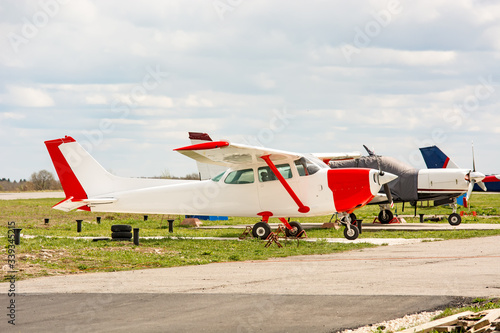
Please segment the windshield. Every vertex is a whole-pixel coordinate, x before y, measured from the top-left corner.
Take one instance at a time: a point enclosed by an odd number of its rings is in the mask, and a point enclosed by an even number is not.
[[[303,157],[295,161],[295,164],[297,168],[298,172],[300,176],[308,176],[314,174],[320,170],[322,168],[327,168],[327,166],[322,162],[318,159],[315,158],[311,156],[306,157]]]

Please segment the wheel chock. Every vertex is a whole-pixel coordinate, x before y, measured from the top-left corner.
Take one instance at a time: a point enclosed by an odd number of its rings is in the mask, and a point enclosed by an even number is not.
[[[272,243],[276,243],[279,248],[281,248],[283,247],[279,241],[278,238],[277,233],[273,232],[271,232],[267,239],[268,241],[265,246],[266,248],[272,245]]]
[[[246,229],[245,230],[238,238],[241,240],[245,239],[251,234],[252,230],[252,226],[246,226]]]

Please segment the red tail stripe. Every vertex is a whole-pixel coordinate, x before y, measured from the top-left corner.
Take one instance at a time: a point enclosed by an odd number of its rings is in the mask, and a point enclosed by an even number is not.
[[[450,159],[451,158],[447,157],[442,168],[447,168],[448,162],[449,164]]]
[[[47,148],[66,196],[66,198],[73,197],[77,199],[87,199],[88,197],[85,191],[59,148],[62,143],[76,142],[72,137],[66,136],[67,137],[58,139],[46,141],[44,142]]]

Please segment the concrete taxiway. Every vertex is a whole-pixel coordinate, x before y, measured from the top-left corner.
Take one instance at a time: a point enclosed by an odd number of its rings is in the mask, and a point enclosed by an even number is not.
[[[219,263],[206,265],[118,272],[83,274],[40,278],[15,282],[17,311],[15,332],[81,330],[110,332],[117,331],[187,332],[197,331],[212,332],[333,332],[343,328],[354,327],[395,318],[410,313],[442,307],[462,301],[464,297],[500,297],[500,236],[407,244],[380,247],[336,254],[281,258],[262,261]],[[7,290],[10,284],[1,283],[0,304],[8,304]],[[2,332],[9,328],[5,318],[0,324]]]

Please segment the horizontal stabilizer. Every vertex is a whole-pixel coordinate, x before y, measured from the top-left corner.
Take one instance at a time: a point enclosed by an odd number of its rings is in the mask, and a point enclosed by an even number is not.
[[[115,202],[118,200],[115,198],[104,198],[82,199],[76,199],[72,197],[69,197],[60,202],[52,207],[52,208],[68,212],[75,209],[89,210],[82,207],[88,207],[98,205],[106,204],[110,204]]]

